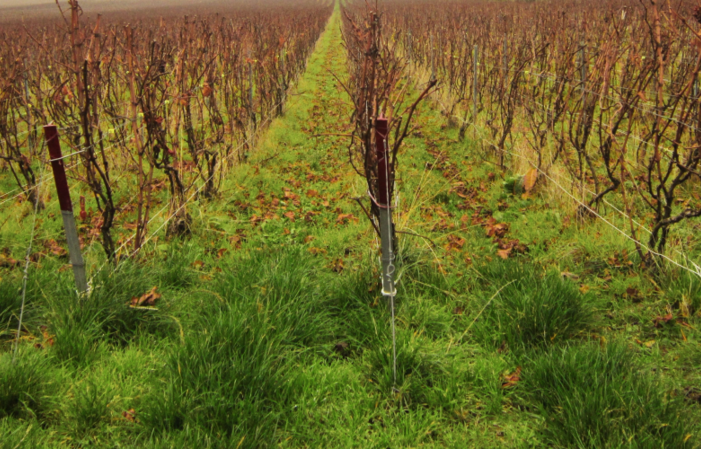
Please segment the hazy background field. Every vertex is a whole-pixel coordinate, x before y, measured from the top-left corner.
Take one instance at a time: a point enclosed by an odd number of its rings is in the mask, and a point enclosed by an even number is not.
[[[122,11],[149,10],[155,10],[169,8],[169,11],[175,11],[192,14],[205,7],[210,7],[216,4],[220,10],[230,6],[237,6],[251,4],[249,0],[150,0],[146,1],[140,0],[86,0],[80,1],[80,5],[86,14],[91,15]],[[22,19],[30,19],[58,17],[58,9],[54,0],[0,0],[0,22],[4,22]],[[61,0],[62,7],[67,10],[67,1]]]

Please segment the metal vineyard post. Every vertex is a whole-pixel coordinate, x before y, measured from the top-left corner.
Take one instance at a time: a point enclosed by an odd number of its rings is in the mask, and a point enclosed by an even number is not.
[[[70,261],[73,269],[77,291],[81,294],[86,293],[88,289],[84,261],[81,252],[73,210],[72,202],[70,196],[57,129],[56,125],[48,125],[44,127],[45,137],[49,152],[64,226],[69,252]]]

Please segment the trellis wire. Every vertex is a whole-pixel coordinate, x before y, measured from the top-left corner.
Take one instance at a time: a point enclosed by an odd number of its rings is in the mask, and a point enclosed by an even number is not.
[[[20,314],[18,320],[18,324],[15,341],[15,345],[12,358],[12,363],[14,364],[18,352],[20,336],[24,314],[26,301],[26,291],[31,252],[36,231],[36,219],[38,214],[39,196],[39,191],[35,197],[35,201],[32,225],[30,236],[29,244],[26,251],[25,260],[25,265],[22,286],[21,301]],[[42,164],[42,171],[46,165]],[[45,143],[44,141],[42,144],[42,150]]]

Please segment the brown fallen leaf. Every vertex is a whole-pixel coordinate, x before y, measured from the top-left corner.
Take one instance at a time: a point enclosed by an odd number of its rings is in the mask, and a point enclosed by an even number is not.
[[[299,199],[299,196],[288,190],[287,189],[284,193],[284,197],[289,200],[293,200],[292,201]]]
[[[80,211],[79,214],[81,221],[85,222],[87,219],[87,215],[85,203],[85,197],[81,195],[79,198]]]
[[[63,257],[68,255],[67,250],[61,246],[53,239],[48,239],[43,242],[43,245],[49,252],[58,257]]]
[[[337,224],[345,224],[351,221],[358,222],[358,219],[351,213],[347,213],[349,214],[339,214],[336,221]]]
[[[690,324],[686,322],[682,319],[677,319],[676,322],[678,324],[681,326],[689,328],[692,328]]]
[[[304,243],[308,243],[312,242],[315,238],[314,236],[310,235],[309,235],[304,238]]]
[[[520,380],[521,368],[519,365],[514,372],[510,374],[503,377],[502,388],[510,388],[516,386]]]
[[[639,303],[642,301],[643,297],[641,293],[637,288],[633,287],[628,287],[624,296],[632,300],[633,303]]]
[[[445,245],[446,250],[450,251],[451,250],[458,250],[458,251],[462,249],[466,242],[464,238],[459,237],[452,234],[449,234],[447,238],[449,243]]]
[[[509,225],[506,223],[491,224],[487,223],[485,227],[487,232],[487,236],[491,237],[500,238],[505,236],[509,229]]]
[[[136,418],[136,414],[135,410],[132,408],[128,410],[123,412],[122,415],[128,422],[132,422],[133,423],[137,422]]]
[[[655,327],[659,327],[660,323],[667,323],[673,319],[673,314],[670,306],[667,306],[667,314],[663,316],[659,316],[654,318],[653,321]]]
[[[318,215],[321,213],[317,211],[310,211],[306,213],[304,219],[307,222],[311,222],[314,220],[314,216]]]
[[[337,273],[341,273],[344,269],[344,264],[343,259],[337,258],[339,259],[336,259],[332,262],[331,267],[332,271],[336,272]]]
[[[497,255],[501,258],[505,260],[508,259],[513,249],[512,247],[508,247],[510,248],[497,250]]]
[[[53,336],[49,334],[48,330],[48,326],[43,325],[39,327],[41,332],[44,340],[44,344],[48,346],[53,346],[54,344],[54,340]]]
[[[292,222],[295,222],[295,213],[291,211],[287,212],[282,215],[287,218]]]
[[[154,306],[157,300],[161,298],[160,294],[156,292],[157,287],[153,287],[152,290],[145,294],[140,297],[133,297],[130,302],[130,307],[135,307]]]
[[[242,237],[238,235],[234,235],[229,238],[229,242],[233,245],[235,249],[240,249],[242,244]]]
[[[222,248],[218,250],[217,255],[217,256],[220,260],[224,254],[229,250],[225,248]]]
[[[7,268],[12,268],[16,266],[20,265],[20,262],[12,258],[12,257],[0,254],[0,267]]]

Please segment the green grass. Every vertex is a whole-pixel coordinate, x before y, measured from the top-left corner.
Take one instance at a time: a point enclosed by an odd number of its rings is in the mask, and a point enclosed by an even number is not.
[[[523,386],[538,407],[545,421],[544,432],[548,440],[561,447],[594,448],[662,448],[683,447],[688,427],[688,417],[682,399],[671,394],[657,376],[651,374],[636,363],[633,354],[625,345],[617,343],[601,347],[597,344],[593,344],[557,349],[534,358],[525,374],[526,379]]]
[[[115,447],[176,448],[308,448],[323,447],[364,448],[412,447],[441,448],[701,448],[700,364],[701,282],[671,269],[659,276],[638,268],[630,243],[603,223],[567,224],[567,213],[552,209],[538,193],[526,199],[505,192],[499,170],[478,158],[476,142],[462,141],[431,102],[421,105],[416,120],[417,132],[403,146],[398,181],[401,203],[399,243],[397,314],[397,379],[394,383],[389,311],[379,291],[378,242],[352,197],[365,195],[363,183],[347,163],[347,139],[333,135],[348,133],[349,100],[330,73],[347,76],[337,13],[322,37],[281,118],[276,118],[246,163],[234,168],[223,183],[219,198],[189,205],[193,234],[184,239],[161,236],[143,249],[140,258],[97,272],[103,261],[98,246],[85,250],[94,289],[89,299],[77,299],[66,260],[47,255],[30,265],[26,306],[17,361],[11,360],[20,302],[22,268],[0,268],[0,448]],[[0,245],[16,259],[24,258],[32,218],[27,204],[1,210]],[[36,244],[61,237],[60,221],[50,203],[40,217]],[[486,231],[496,223],[508,224],[503,241],[517,240],[527,248],[503,261],[497,254],[499,242]],[[149,308],[131,308],[130,303],[155,288],[161,297]],[[350,213],[359,219],[338,222],[339,215]],[[437,149],[448,159],[435,165]],[[657,321],[672,310],[674,319]]]
[[[527,261],[511,259],[507,261],[494,262],[478,269],[485,283],[485,293],[495,291],[489,298],[483,297],[483,312],[476,320],[474,335],[483,344],[504,350],[520,351],[525,349],[542,348],[575,338],[588,329],[593,321],[593,303],[595,299],[590,295],[583,295],[575,284],[555,271],[544,272]]]

